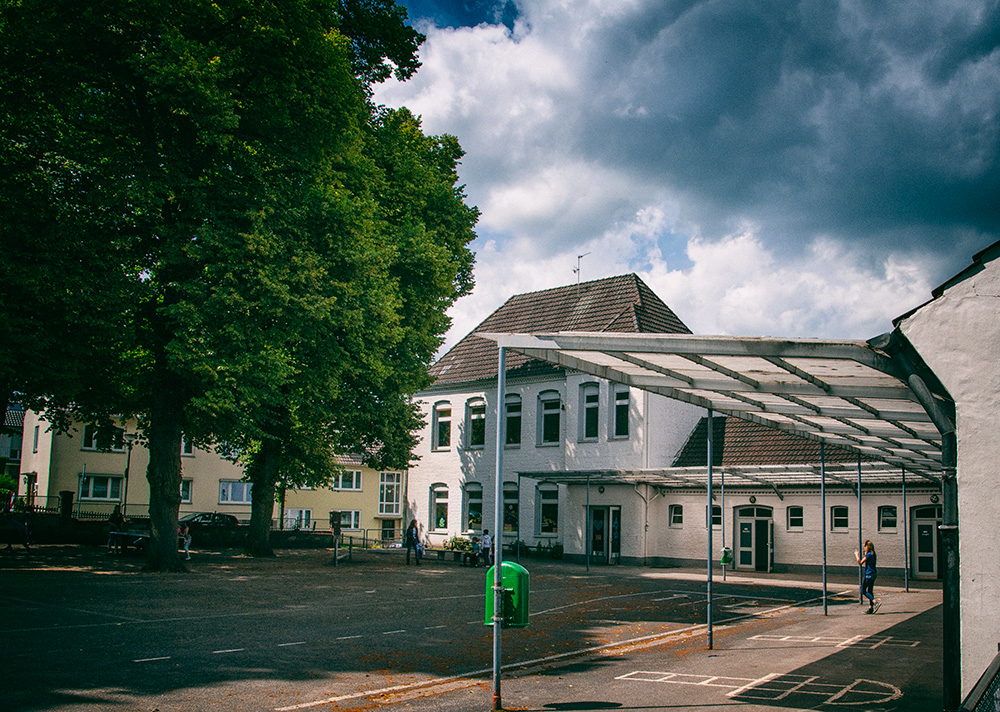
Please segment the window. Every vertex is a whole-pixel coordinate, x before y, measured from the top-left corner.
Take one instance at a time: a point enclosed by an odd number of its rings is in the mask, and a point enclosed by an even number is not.
[[[334,475],[331,481],[331,489],[337,490],[362,491],[362,471],[356,471],[348,470]]]
[[[506,419],[505,428],[505,444],[508,446],[518,447],[521,443],[522,404],[520,395],[513,394],[505,396],[505,415]]]
[[[790,506],[786,508],[787,524],[787,529],[791,531],[801,531],[804,527],[804,511],[802,506]]]
[[[182,438],[181,453],[182,456],[193,457],[194,455],[194,444],[185,437]]]
[[[432,449],[446,449],[450,447],[451,441],[451,408],[450,403],[442,402],[434,406],[432,418]]]
[[[553,485],[547,486],[539,486],[538,490],[539,514],[538,529],[541,534],[553,534],[558,533],[558,487]]]
[[[121,428],[107,429],[100,429],[95,425],[85,425],[83,436],[82,449],[87,450],[121,452],[125,452],[124,432]]]
[[[831,516],[831,530],[847,530],[849,527],[849,511],[847,506],[832,506],[830,510]]]
[[[519,531],[519,498],[518,485],[515,483],[504,483],[503,488],[503,520],[505,532],[514,532]]]
[[[357,530],[361,528],[361,514],[360,510],[341,510],[339,512],[341,527],[342,530]]]
[[[580,426],[579,441],[595,441],[598,437],[599,409],[599,384],[594,382],[580,384]]]
[[[39,434],[40,426],[36,425],[33,432],[33,448],[32,452],[37,454],[38,450]]]
[[[302,509],[290,508],[284,510],[283,529],[288,530],[311,530],[313,526],[311,509]]]
[[[486,434],[486,404],[483,399],[479,398],[467,401],[466,408],[467,447],[471,449],[480,449],[484,447]]]
[[[878,507],[878,529],[880,532],[884,531],[889,532],[896,531],[897,525],[897,510],[895,506],[891,505],[886,505]]]
[[[379,501],[379,516],[397,516],[401,514],[401,508],[402,474],[398,472],[380,472],[380,478]]]
[[[121,501],[121,492],[122,478],[118,477],[99,475],[81,477],[80,494],[80,500],[94,500]]]
[[[539,424],[538,430],[539,436],[538,445],[555,445],[560,443],[560,429],[561,399],[559,393],[555,391],[544,391],[538,396],[539,406],[538,412]]]
[[[683,506],[678,504],[669,505],[668,512],[668,526],[672,528],[681,528],[683,525]]]
[[[612,435],[614,438],[627,439],[630,433],[629,424],[630,390],[627,387],[616,389],[614,395],[613,428]]]
[[[252,484],[248,482],[221,480],[220,483],[219,503],[240,504],[247,504],[251,503],[251,494]]]
[[[713,528],[721,528],[722,524],[722,513],[721,506],[717,505],[712,505],[711,511],[712,513],[712,524]],[[707,506],[706,508],[706,519],[707,517]]]
[[[466,530],[477,530],[482,528],[483,502],[483,489],[481,485],[477,483],[468,483],[465,487],[465,499],[464,508],[465,514],[464,521]]]
[[[431,524],[432,529],[439,531],[446,531],[448,526],[448,490],[447,485],[441,484],[436,484],[432,486],[430,494],[430,506],[429,510],[433,518]]]
[[[192,495],[193,479],[182,479],[180,487],[181,502],[187,504],[192,503]]]

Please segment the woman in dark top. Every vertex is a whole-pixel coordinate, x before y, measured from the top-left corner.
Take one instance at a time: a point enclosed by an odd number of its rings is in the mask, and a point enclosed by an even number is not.
[[[869,599],[869,609],[867,613],[871,614],[878,610],[882,602],[875,598],[873,590],[874,583],[877,576],[877,557],[874,545],[872,541],[868,540],[864,542],[863,555],[855,549],[855,555],[859,564],[864,570],[863,582],[861,586],[861,594]]]

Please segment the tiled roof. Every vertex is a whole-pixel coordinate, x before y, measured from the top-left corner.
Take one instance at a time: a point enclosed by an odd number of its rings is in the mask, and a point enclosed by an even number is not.
[[[524,333],[575,331],[622,333],[691,333],[666,304],[634,273],[584,283],[513,296],[436,362],[429,371],[438,383],[453,383],[495,378],[497,372],[498,348],[495,342],[477,336],[476,332]],[[518,376],[557,373],[558,367],[510,351],[507,356],[507,376]]]
[[[733,417],[717,416],[713,418],[713,464],[720,467],[820,463],[820,443],[791,433],[767,427],[757,423]],[[706,466],[707,442],[707,418],[702,418],[673,464],[674,467]],[[857,462],[857,454],[845,449],[829,446],[825,450],[825,462],[830,463]]]

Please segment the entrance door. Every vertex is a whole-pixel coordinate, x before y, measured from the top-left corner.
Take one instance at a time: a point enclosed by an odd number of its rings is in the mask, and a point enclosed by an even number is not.
[[[770,507],[742,507],[737,509],[735,522],[737,535],[736,540],[736,568],[760,571],[771,571],[773,559],[773,513]]]
[[[942,509],[940,505],[931,505],[913,508],[912,512],[911,563],[913,575],[917,578],[926,578],[933,579],[940,578],[942,569],[939,563],[940,550],[939,541],[939,527],[942,517]]]
[[[592,507],[590,511],[589,540],[589,554],[593,563],[608,563],[608,509],[604,507]]]
[[[616,564],[620,561],[621,523],[621,511],[619,506],[599,507],[590,507],[588,518],[588,541],[590,561],[595,564]]]

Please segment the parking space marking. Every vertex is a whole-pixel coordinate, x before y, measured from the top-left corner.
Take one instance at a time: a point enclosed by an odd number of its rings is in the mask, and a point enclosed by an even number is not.
[[[810,708],[823,705],[840,706],[858,706],[884,704],[902,697],[902,691],[897,687],[888,683],[865,679],[856,679],[848,684],[822,682],[818,676],[811,676],[773,673],[757,679],[656,671],[636,671],[614,678],[618,680],[687,685],[703,687],[731,688],[725,697],[742,701],[759,700],[776,701],[799,697]]]
[[[763,634],[750,637],[748,640],[758,640],[770,642],[800,643],[824,645],[832,647],[874,649],[884,646],[891,647],[902,647],[913,648],[919,645],[920,641],[899,639],[892,636],[855,636],[847,639],[821,636],[803,636]]]
[[[140,663],[167,660],[171,659],[171,656],[163,656],[159,657],[155,657],[142,659],[136,659],[131,662],[135,663]]]
[[[217,654],[226,654],[230,653],[241,652],[245,650],[245,648],[238,648],[236,649],[228,649],[212,651],[212,654],[216,655]]]
[[[304,645],[306,644],[306,641],[297,641],[299,642],[294,642],[278,644],[277,648],[278,647],[286,647]]]

